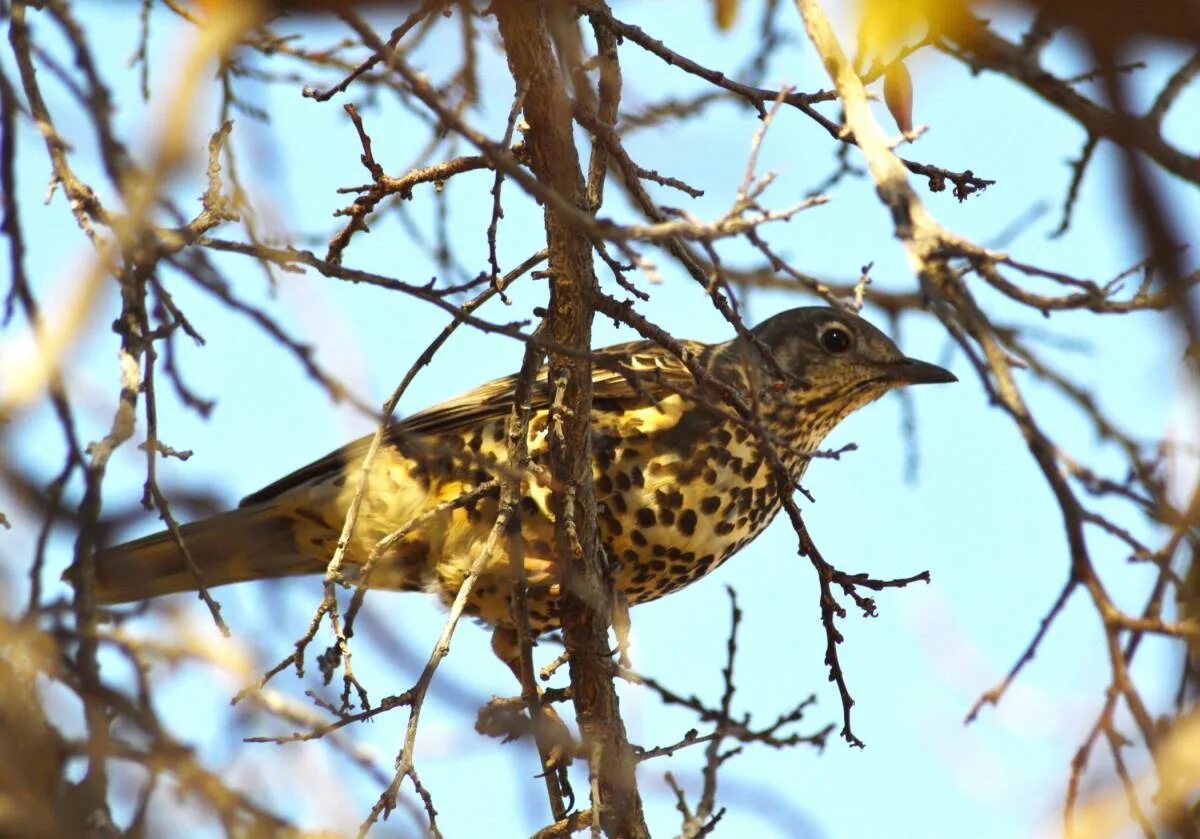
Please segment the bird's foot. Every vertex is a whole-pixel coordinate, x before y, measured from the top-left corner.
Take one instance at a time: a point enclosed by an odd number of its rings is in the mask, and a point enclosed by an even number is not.
[[[487,736],[496,737],[508,742],[527,735],[534,736],[545,759],[545,769],[550,771],[569,766],[580,750],[579,744],[554,708],[548,705],[542,705],[533,722],[526,713],[525,704],[521,697],[501,698],[497,697],[480,708],[475,725],[476,731]]]

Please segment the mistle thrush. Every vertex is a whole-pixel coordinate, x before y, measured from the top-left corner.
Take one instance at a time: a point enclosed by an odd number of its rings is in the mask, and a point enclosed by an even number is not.
[[[761,533],[780,509],[780,490],[762,435],[721,401],[720,389],[698,383],[678,357],[652,342],[640,341],[605,348],[593,368],[592,452],[599,535],[613,566],[616,588],[631,606],[676,591],[712,571]],[[349,572],[364,562],[378,542],[412,521],[418,523],[378,558],[368,583],[371,588],[430,592],[451,603],[492,529],[499,502],[499,490],[481,493],[472,503],[422,517],[426,512],[497,477],[508,458],[505,431],[516,381],[514,376],[492,382],[393,424],[373,463],[344,565]],[[955,381],[943,368],[904,356],[889,338],[861,318],[829,307],[785,310],[743,336],[720,344],[681,343],[713,380],[734,389],[757,412],[757,422],[790,475],[790,493],[826,434],[848,414],[898,386]],[[209,586],[259,579],[322,573],[331,556],[356,487],[368,440],[363,439],[337,450],[242,500],[239,509],[182,527],[183,540]],[[524,479],[520,519],[531,628],[537,633],[557,626],[558,579],[549,488],[537,467],[547,460],[552,391],[544,368],[535,383],[528,440],[533,468]],[[196,581],[169,532],[98,551],[95,558],[98,601],[115,604],[196,588]],[[467,612],[500,629],[512,627],[508,598],[512,588],[507,539],[498,539],[474,589]]]

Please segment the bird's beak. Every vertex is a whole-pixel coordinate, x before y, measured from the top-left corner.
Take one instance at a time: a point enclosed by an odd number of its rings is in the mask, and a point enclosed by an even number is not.
[[[903,384],[920,384],[949,383],[958,381],[956,375],[938,365],[907,357],[889,365],[889,371],[896,380]]]

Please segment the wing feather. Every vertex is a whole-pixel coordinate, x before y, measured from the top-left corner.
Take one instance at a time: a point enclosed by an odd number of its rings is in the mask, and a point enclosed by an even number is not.
[[[640,398],[648,405],[672,391],[663,382],[678,388],[692,385],[693,377],[680,360],[657,344],[649,341],[638,341],[610,346],[596,352],[600,359],[594,362],[592,369],[593,399],[597,407],[608,401]],[[507,416],[510,410],[517,379],[515,375],[494,380],[445,402],[432,406],[390,426],[389,437],[398,440],[410,435],[432,436]],[[243,499],[238,507],[244,507],[270,500],[295,487],[322,476],[339,474],[350,464],[362,459],[369,447],[372,434],[352,442],[297,470]],[[543,366],[535,379],[531,403],[534,411],[543,410],[552,405],[553,395],[548,380],[548,368]],[[681,344],[698,358],[709,346],[692,340]]]

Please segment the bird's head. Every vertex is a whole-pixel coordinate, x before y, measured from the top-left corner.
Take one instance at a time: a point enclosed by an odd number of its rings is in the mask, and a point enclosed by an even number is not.
[[[730,342],[729,360],[747,367],[759,390],[776,404],[789,403],[808,411],[818,410],[828,421],[819,423],[825,432],[849,413],[897,387],[918,384],[955,382],[956,376],[939,366],[905,356],[890,338],[863,319],[845,311],[827,307],[807,307],[788,310],[771,317],[751,330],[757,341],[771,353],[778,368],[752,342],[742,338]],[[779,369],[786,375],[781,381]]]

